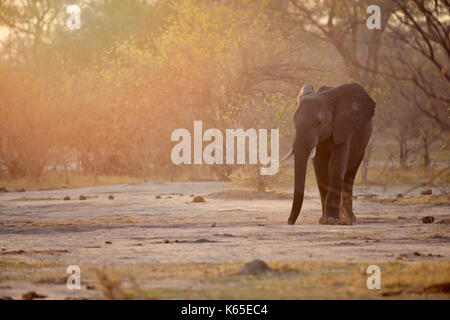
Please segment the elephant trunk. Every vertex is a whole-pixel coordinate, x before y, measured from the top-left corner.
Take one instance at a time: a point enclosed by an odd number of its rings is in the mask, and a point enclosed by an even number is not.
[[[295,167],[295,180],[294,189],[293,202],[291,212],[288,220],[288,224],[294,225],[299,215],[302,205],[304,196],[304,192],[306,173],[308,158],[309,151],[304,150],[305,148],[296,145],[294,149]]]

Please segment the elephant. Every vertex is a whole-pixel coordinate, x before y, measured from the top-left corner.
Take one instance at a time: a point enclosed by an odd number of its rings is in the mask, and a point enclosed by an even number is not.
[[[372,131],[376,103],[361,85],[354,83],[348,83],[337,87],[322,86],[316,93],[311,85],[305,85],[301,90],[297,99],[297,107],[293,117],[295,128],[295,138],[291,149],[282,160],[288,160],[293,154],[295,166],[293,202],[288,224],[294,225],[300,213],[303,202],[306,173],[308,159],[309,155],[312,159],[322,206],[322,215],[318,224],[335,224],[352,225],[356,220],[353,210],[352,196],[353,192],[353,185],[357,171],[363,159]]]

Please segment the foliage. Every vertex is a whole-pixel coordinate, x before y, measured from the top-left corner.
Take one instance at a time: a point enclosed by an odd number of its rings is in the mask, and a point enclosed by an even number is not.
[[[379,59],[393,45],[392,34],[418,33],[411,23],[418,11],[416,3],[401,8],[402,2],[381,1],[386,19],[397,18],[403,12],[412,12],[412,18],[395,28],[372,33],[365,29],[365,1],[356,1],[354,6],[334,1],[234,1],[176,0],[172,1],[90,0],[79,2],[82,9],[82,29],[69,31],[65,26],[65,8],[60,1],[39,0],[35,1],[23,0],[20,5],[12,1],[0,2],[0,23],[7,31],[1,42],[0,79],[0,176],[10,179],[29,178],[36,184],[46,172],[53,170],[63,172],[67,184],[75,171],[93,175],[95,183],[102,175],[129,175],[144,181],[160,176],[172,181],[182,176],[192,180],[203,177],[223,179],[247,176],[249,185],[260,185],[262,189],[272,186],[285,171],[282,167],[277,177],[259,177],[256,167],[230,166],[193,167],[173,165],[170,160],[170,133],[177,128],[192,129],[193,120],[202,120],[205,128],[256,128],[280,128],[280,155],[290,149],[293,135],[292,115],[299,88],[307,82],[317,87],[324,85],[336,85],[346,81],[360,81],[377,101],[376,130],[373,154],[384,153],[384,140],[398,144],[400,152],[392,151],[383,161],[399,156],[401,165],[408,166],[419,153],[425,167],[431,167],[438,148],[448,144],[448,131],[442,130],[447,122],[442,106],[445,97],[447,68],[428,68],[425,73],[432,90],[439,89],[439,96],[418,95],[413,103],[406,98],[416,91],[417,84],[406,81],[397,81],[394,86],[385,81],[386,72],[401,74],[408,71],[398,58],[412,44],[397,38],[398,50],[389,65]],[[418,53],[410,56],[415,66],[426,60]],[[437,49],[435,57],[441,65],[442,52]],[[449,155],[442,153],[439,159],[445,162]],[[421,69],[413,69],[409,75],[415,76]]]

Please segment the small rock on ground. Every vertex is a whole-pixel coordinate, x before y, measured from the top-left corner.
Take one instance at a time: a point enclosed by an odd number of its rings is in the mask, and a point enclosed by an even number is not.
[[[204,198],[205,197],[200,196],[196,196],[194,197],[192,202],[197,203],[199,203],[206,202]]]
[[[427,287],[423,290],[423,292],[428,293],[442,293],[449,294],[450,292],[450,282],[446,282],[446,283],[435,284]]]
[[[46,298],[47,296],[39,294],[33,291],[30,291],[30,292],[23,294],[22,297],[25,300],[42,299]]]
[[[426,224],[431,223],[433,223],[435,219],[433,216],[426,216],[421,219],[422,223]]]
[[[275,272],[275,270],[271,268],[263,261],[259,259],[256,259],[244,265],[240,270],[238,274],[245,275],[251,275],[266,274],[270,273]]]

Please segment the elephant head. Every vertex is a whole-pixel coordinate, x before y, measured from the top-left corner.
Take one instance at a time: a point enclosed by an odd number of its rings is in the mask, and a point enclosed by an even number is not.
[[[295,140],[292,149],[282,160],[285,160],[294,154],[295,162],[295,174],[294,195],[292,208],[288,223],[294,224],[299,214],[302,207],[307,164],[309,155],[313,158],[315,154],[316,147],[321,141],[332,138],[334,144],[340,144],[344,143],[351,138],[353,132],[363,126],[370,120],[374,113],[375,103],[364,89],[359,84],[351,83],[336,87],[321,87],[316,93],[310,85],[303,87],[297,100],[297,107],[293,117],[296,130]]]

